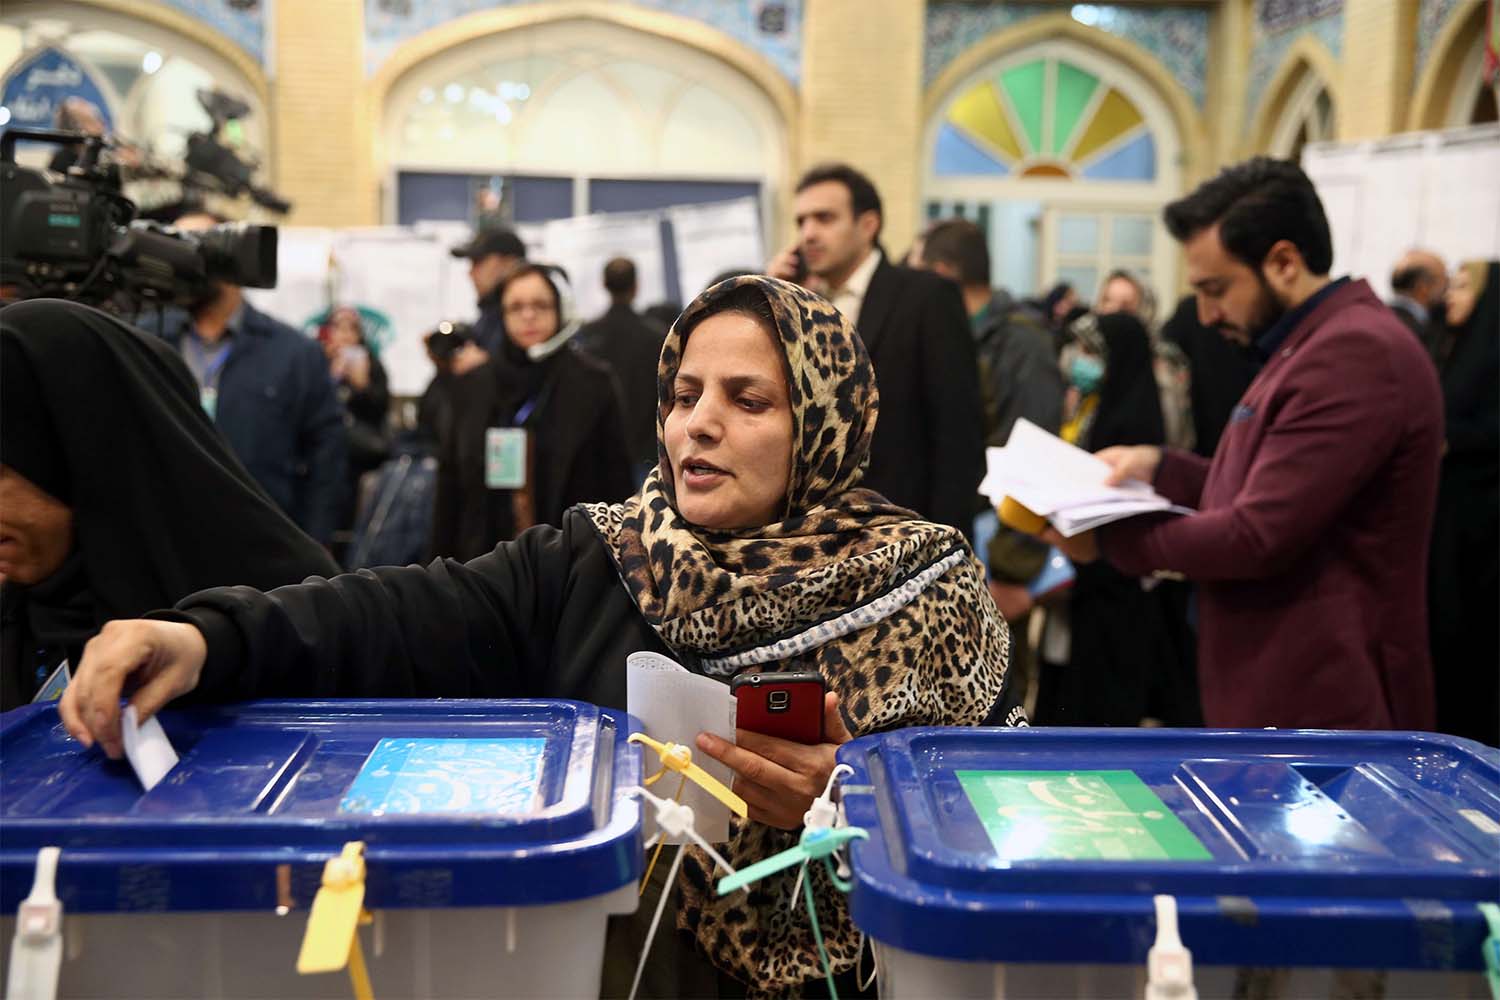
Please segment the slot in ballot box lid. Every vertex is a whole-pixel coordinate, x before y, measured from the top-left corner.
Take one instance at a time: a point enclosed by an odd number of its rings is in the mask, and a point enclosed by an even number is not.
[[[159,717],[181,760],[153,789],[144,792],[128,764],[79,745],[62,729],[54,703],[25,706],[0,718],[0,906],[12,912],[29,889],[36,853],[43,846],[59,846],[58,893],[69,912],[228,910],[307,905],[318,888],[323,863],[350,841],[365,842],[369,907],[503,906],[562,902],[606,893],[640,876],[640,806],[624,790],[640,782],[640,751],[626,742],[634,723],[628,715],[569,700],[447,700],[270,701],[164,711]]]

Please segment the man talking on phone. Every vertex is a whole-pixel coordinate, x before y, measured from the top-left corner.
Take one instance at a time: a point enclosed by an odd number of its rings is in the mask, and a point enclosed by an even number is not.
[[[880,393],[880,412],[863,485],[933,521],[956,527],[972,540],[978,487],[984,473],[983,417],[977,365],[967,314],[956,285],[940,276],[890,264],[878,242],[883,222],[881,199],[871,180],[847,164],[830,164],[812,168],[799,180],[795,204],[798,238],[766,266],[771,276],[801,283],[827,297],[856,327],[870,355]]]

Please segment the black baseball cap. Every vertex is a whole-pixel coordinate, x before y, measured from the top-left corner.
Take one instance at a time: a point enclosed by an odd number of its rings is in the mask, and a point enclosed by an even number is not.
[[[525,259],[526,255],[526,246],[514,231],[506,228],[490,228],[477,231],[469,242],[452,248],[450,253],[457,258],[479,259],[492,254],[497,254]]]

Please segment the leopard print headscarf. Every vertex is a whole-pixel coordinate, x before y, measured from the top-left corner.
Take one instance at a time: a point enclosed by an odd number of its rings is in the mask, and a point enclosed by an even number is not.
[[[1009,633],[986,589],[982,569],[959,531],[925,521],[857,484],[864,472],[878,412],[878,390],[865,346],[846,319],[827,301],[793,284],[762,276],[746,276],[719,283],[689,305],[667,336],[658,369],[658,465],[635,496],[623,504],[586,507],[644,617],[672,649],[709,675],[727,679],[740,671],[818,671],[838,697],[846,723],[854,735],[913,725],[973,725],[983,720],[1001,692],[1009,651]],[[749,284],[763,292],[775,317],[777,341],[785,357],[793,425],[793,463],[783,520],[760,528],[724,531],[695,528],[677,512],[663,431],[686,338],[728,293]],[[683,861],[677,926],[690,932],[717,967],[764,993],[785,992],[822,973],[806,913],[786,906],[796,872],[765,880],[747,892],[721,899],[714,895],[712,863],[698,848],[688,848]],[[837,972],[854,966],[859,943],[842,896],[827,883],[819,866],[811,866],[827,946]],[[735,822],[726,855],[737,868],[790,847],[798,836],[753,822]]]

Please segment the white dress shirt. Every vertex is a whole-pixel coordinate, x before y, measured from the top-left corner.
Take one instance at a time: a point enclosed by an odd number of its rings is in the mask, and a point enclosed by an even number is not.
[[[853,325],[857,326],[863,302],[873,275],[880,262],[880,252],[871,247],[864,259],[855,269],[841,287],[831,291],[828,297],[833,304]]]

